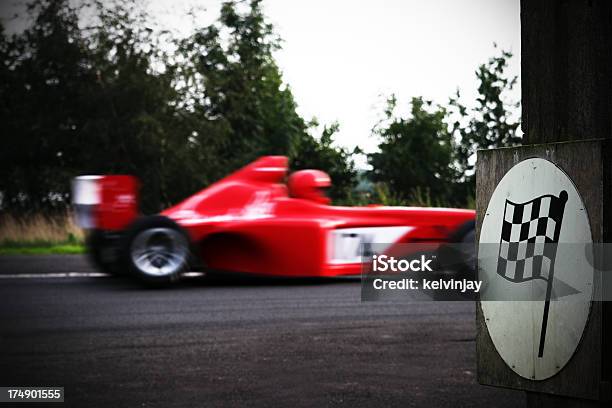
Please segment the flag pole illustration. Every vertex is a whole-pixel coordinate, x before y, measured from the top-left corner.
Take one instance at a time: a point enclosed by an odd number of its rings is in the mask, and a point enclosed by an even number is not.
[[[519,204],[506,199],[498,257],[497,274],[509,281],[515,283],[521,283],[539,279],[547,282],[547,286],[538,351],[538,357],[543,357],[550,305],[553,286],[554,265],[564,211],[568,196],[567,192],[563,189],[558,196],[552,195],[543,195]]]

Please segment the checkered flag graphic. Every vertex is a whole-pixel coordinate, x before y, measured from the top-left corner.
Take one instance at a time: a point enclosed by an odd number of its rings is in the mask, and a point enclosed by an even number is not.
[[[504,278],[513,282],[524,282],[534,279],[548,280],[551,275],[556,253],[556,245],[546,245],[550,244],[557,244],[565,206],[567,199],[567,191],[562,191],[558,197],[551,195],[544,195],[524,203],[516,203],[506,200],[500,245],[497,273]]]
[[[553,195],[543,195],[527,202],[517,203],[506,200],[505,205],[497,268],[497,274],[509,281],[519,283],[540,279],[547,282],[547,288],[543,322],[540,340],[539,357],[542,357],[545,338],[549,306],[552,288],[556,250],[568,194],[564,189],[558,197]]]

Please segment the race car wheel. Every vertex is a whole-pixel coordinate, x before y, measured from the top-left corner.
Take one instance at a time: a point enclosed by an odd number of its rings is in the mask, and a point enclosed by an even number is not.
[[[90,262],[99,271],[113,275],[122,275],[125,269],[121,267],[120,257],[118,249],[118,236],[110,234],[104,231],[95,229],[89,232],[85,240],[85,244],[87,249],[87,255]]]
[[[186,269],[190,255],[188,235],[175,222],[168,218],[161,216],[142,217],[134,223],[127,234],[124,246],[125,252],[125,261],[130,271],[144,282],[159,285],[168,284],[178,280],[182,272]]]
[[[476,252],[475,231],[475,221],[469,221],[460,227],[454,235],[454,243],[460,244],[459,249],[461,254],[462,272],[471,276],[475,275],[477,258]]]
[[[475,222],[469,221],[458,228],[449,238],[448,243],[443,245],[438,249],[437,258],[437,269],[447,278],[471,278],[475,276],[476,266],[475,235]]]

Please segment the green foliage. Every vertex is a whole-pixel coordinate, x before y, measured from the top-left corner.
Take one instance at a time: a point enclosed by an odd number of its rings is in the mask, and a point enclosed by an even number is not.
[[[6,149],[2,162],[3,183],[0,188],[3,194],[3,206],[14,211],[62,209],[67,203],[71,178],[78,174],[105,173],[132,173],[146,181],[142,191],[145,208],[150,211],[158,209],[161,202],[170,200],[164,184],[175,175],[166,171],[167,163],[180,163],[173,146],[181,144],[180,135],[170,132],[174,112],[167,103],[176,96],[169,75],[157,73],[152,69],[152,54],[157,48],[155,37],[125,4],[117,3],[112,11],[98,5],[99,26],[86,32],[78,27],[78,10],[71,7],[67,1],[36,1],[28,8],[36,18],[35,23],[22,34],[7,40],[9,69],[7,82],[12,89],[2,90],[2,99],[7,103],[2,112],[2,120],[9,128],[7,135],[11,149]]]
[[[454,202],[453,185],[457,175],[452,165],[454,150],[452,136],[445,121],[447,113],[445,109],[419,97],[413,98],[410,105],[411,113],[409,117],[403,118],[396,115],[397,101],[395,97],[390,97],[387,103],[384,120],[375,127],[374,132],[380,139],[379,152],[368,155],[369,162],[373,169],[371,175],[374,181],[383,182],[400,198],[405,200],[417,193],[421,196],[425,190],[438,201]]]
[[[87,102],[88,95],[80,84],[90,82],[93,77],[87,55],[87,45],[78,27],[75,10],[59,2],[37,2],[29,6],[30,12],[36,15],[33,25],[20,36],[2,36],[2,76],[0,121],[3,125],[3,148],[0,152],[0,187],[4,205],[17,209],[51,207],[61,203],[60,199],[65,198],[70,163],[79,149],[76,127],[84,121],[81,105]]]
[[[476,74],[479,84],[475,107],[468,108],[459,101],[459,93],[450,100],[448,107],[434,106],[420,98],[412,98],[410,118],[397,117],[394,113],[397,102],[393,96],[389,99],[385,112],[385,118],[374,130],[374,134],[380,138],[379,152],[369,155],[369,162],[373,168],[371,175],[375,181],[384,182],[391,193],[399,197],[399,201],[420,206],[460,206],[474,208],[475,177],[474,172],[475,153],[479,149],[513,146],[519,144],[521,140],[517,133],[520,122],[511,118],[513,110],[521,105],[517,102],[509,102],[504,99],[517,83],[517,77],[508,78],[505,72],[512,54],[503,50],[478,67]],[[373,196],[383,201],[390,196],[379,192]]]
[[[476,75],[479,83],[478,90],[478,96],[475,107],[469,109],[459,101],[459,91],[450,101],[448,110],[456,113],[459,119],[453,123],[453,131],[458,137],[460,141],[457,147],[457,159],[460,169],[467,174],[468,183],[474,183],[473,173],[474,165],[470,161],[478,149],[484,149],[514,146],[521,142],[521,138],[517,133],[520,124],[519,120],[514,121],[511,117],[511,110],[519,108],[521,102],[509,102],[504,100],[504,96],[513,89],[517,81],[517,77],[507,77],[505,71],[508,65],[508,60],[513,56],[510,52],[501,50],[499,55],[493,57],[477,68]]]
[[[243,15],[237,12],[236,3],[230,2],[223,5],[218,23],[198,30],[191,36],[178,43],[179,53],[185,57],[183,63],[176,66],[180,83],[191,85],[182,88],[181,105],[187,107],[187,119],[198,128],[193,142],[198,145],[202,154],[214,152],[215,168],[205,169],[204,173],[213,174],[216,179],[264,154],[281,154],[290,156],[292,169],[315,168],[327,171],[333,180],[332,197],[340,200],[348,195],[354,183],[354,166],[347,151],[332,146],[334,133],[339,129],[337,123],[325,127],[320,138],[313,137],[308,131],[316,126],[316,122],[307,123],[296,112],[297,107],[289,86],[283,83],[282,76],[273,56],[273,51],[280,49],[280,41],[274,34],[272,26],[266,22],[261,10],[259,0],[249,2],[249,11]],[[205,134],[208,141],[199,141]]]
[[[81,254],[85,252],[85,248],[83,245],[71,243],[61,244],[46,242],[29,243],[25,244],[21,243],[13,243],[9,242],[0,244],[0,255],[32,255],[65,254]]]
[[[0,25],[0,119],[4,125],[3,144],[10,147],[0,150],[0,208],[16,212],[61,210],[68,204],[70,179],[79,174],[127,173],[137,175],[142,181],[142,199],[144,212],[155,212],[183,198],[263,154],[289,154],[297,167],[317,167],[330,172],[337,187],[334,194],[341,199],[350,189],[354,169],[347,152],[331,146],[333,131],[326,130],[320,140],[311,136],[306,121],[297,114],[294,98],[272,55],[281,45],[262,12],[259,1],[223,3],[219,21],[209,26],[196,28],[192,35],[182,40],[147,27],[147,16],[126,0],[93,3],[94,25],[84,28],[79,27],[79,10],[71,6],[68,0],[34,0],[27,10],[35,22],[21,34],[6,37]]]
[[[156,34],[146,27],[145,17],[136,13],[128,3],[115,3],[114,8],[108,9],[99,2],[98,7],[99,27],[86,37],[91,49],[90,56],[96,79],[89,85],[93,95],[82,129],[83,139],[79,142],[81,163],[73,167],[75,171],[94,173],[124,173],[137,175],[143,182],[141,191],[145,212],[154,212],[178,199],[177,193],[184,195],[186,166],[187,157],[184,147],[187,140],[186,130],[175,126],[179,112],[169,103],[178,97],[173,85],[173,72],[169,70],[159,72],[152,67],[156,63],[164,64],[169,57],[160,50],[159,40]]]
[[[198,29],[193,35],[179,42],[179,53],[185,56],[185,63],[179,67],[182,83],[190,85],[183,88],[182,104],[191,109],[194,122],[207,123],[209,132],[216,133],[220,145],[216,156],[223,168],[235,169],[263,154],[287,154],[295,140],[306,132],[306,123],[296,112],[296,106],[289,87],[285,86],[272,54],[279,46],[279,40],[273,35],[272,26],[265,21],[258,1],[251,1],[248,13],[240,14],[236,8],[236,3],[231,2],[223,4],[218,24]]]
[[[519,104],[504,101],[504,96],[516,83],[516,78],[508,78],[505,72],[511,54],[504,51],[480,66],[476,72],[479,83],[477,105],[467,108],[456,95],[445,108],[419,98],[412,98],[408,117],[398,116],[396,98],[389,98],[384,119],[373,130],[380,140],[379,151],[367,156],[373,169],[368,176],[376,183],[372,192],[353,191],[359,178],[352,158],[355,153],[333,145],[338,123],[324,126],[320,135],[315,135],[318,123],[301,118],[290,87],[284,81],[273,55],[281,43],[262,11],[260,0],[225,2],[217,22],[197,28],[183,40],[148,26],[149,17],[127,0],[93,1],[85,7],[94,14],[92,25],[83,28],[79,17],[84,11],[66,0],[33,0],[27,10],[33,22],[23,33],[8,36],[0,24],[0,117],[3,127],[0,155],[0,209],[18,213],[39,212],[62,212],[69,203],[70,178],[80,174],[132,173],[142,180],[143,211],[153,213],[176,202],[264,154],[289,155],[292,169],[317,168],[329,172],[334,183],[330,194],[336,203],[363,203],[373,199],[386,204],[443,205],[472,205],[474,188],[473,159],[476,150],[519,144],[518,121],[513,121],[509,112]],[[372,184],[361,175],[361,183]]]
[[[383,182],[377,182],[374,187],[374,195],[377,204],[380,204],[386,206],[403,206],[408,205],[407,200],[403,198],[398,194],[391,190],[387,184]]]

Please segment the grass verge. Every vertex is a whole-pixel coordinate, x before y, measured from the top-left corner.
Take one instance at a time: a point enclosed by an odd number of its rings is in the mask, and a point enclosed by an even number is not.
[[[10,214],[0,213],[0,255],[12,255],[16,254],[29,255],[60,254],[79,254],[84,252],[83,242],[84,238],[83,231],[75,224],[72,216],[69,212],[51,217],[40,215],[34,215],[17,217]]]
[[[0,255],[38,255],[61,254],[81,254],[85,252],[84,245],[67,243],[65,244],[52,244],[43,246],[21,245],[5,245],[7,244],[0,245]]]

